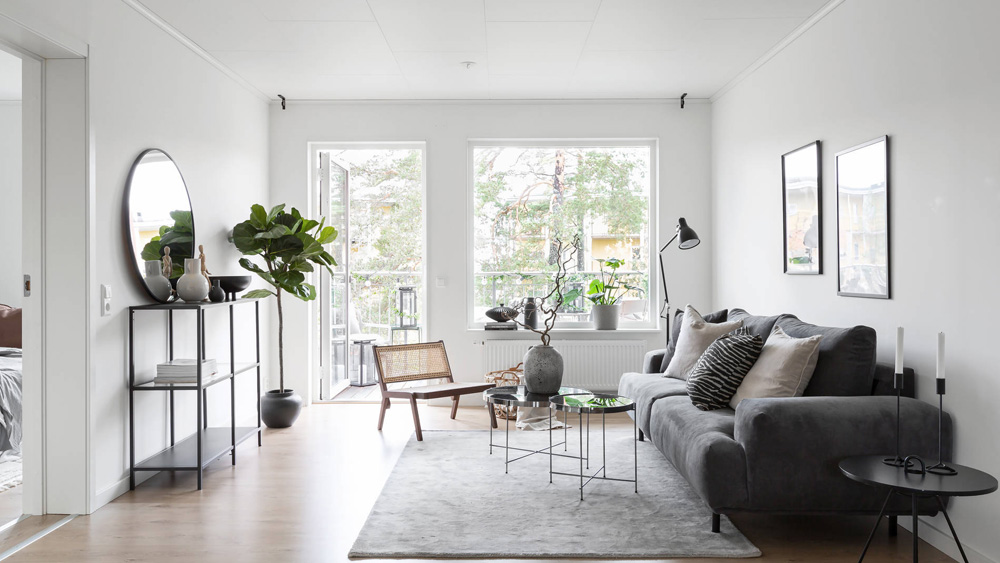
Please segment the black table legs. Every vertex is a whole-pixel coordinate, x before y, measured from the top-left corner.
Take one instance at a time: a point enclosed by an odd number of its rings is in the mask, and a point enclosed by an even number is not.
[[[911,500],[912,532],[912,562],[918,563],[919,541],[918,528],[919,524],[918,513],[918,501],[919,495],[910,494]],[[887,496],[873,528],[869,536],[858,561],[862,563],[884,515],[890,499],[896,491],[891,489]],[[952,535],[964,562],[969,563],[956,531],[948,514],[941,496],[934,495],[941,511],[945,517]],[[895,516],[889,516],[890,522],[890,536],[895,536]]]
[[[940,496],[936,497],[940,508],[945,517],[953,537],[965,563],[970,563],[965,553],[962,545],[958,538],[957,533],[947,512],[943,502]]]

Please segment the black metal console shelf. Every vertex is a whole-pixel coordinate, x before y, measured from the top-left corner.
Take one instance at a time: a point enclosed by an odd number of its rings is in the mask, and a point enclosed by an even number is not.
[[[133,306],[129,308],[129,416],[130,438],[130,488],[136,489],[136,471],[197,471],[197,488],[202,490],[203,470],[208,464],[228,453],[232,455],[232,464],[236,465],[236,446],[256,434],[260,447],[262,431],[260,416],[261,375],[260,344],[260,304],[258,299],[240,299],[221,303],[176,303]],[[134,332],[136,312],[165,312],[167,316],[168,360],[174,360],[174,311],[194,311],[196,315],[197,358],[203,361],[206,357],[205,334],[205,309],[229,308],[229,363],[218,363],[218,374],[204,375],[199,361],[197,369],[196,381],[188,383],[159,383],[152,381],[136,384]],[[137,463],[135,457],[135,392],[166,391],[169,397],[170,446]],[[256,372],[257,394],[257,427],[236,427],[235,376],[252,371]],[[234,310],[237,305],[253,304],[255,316],[255,361],[238,363],[236,359]],[[174,391],[195,391],[197,399],[197,432],[176,442],[175,438]],[[208,427],[207,388],[224,381],[230,381],[230,427]]]

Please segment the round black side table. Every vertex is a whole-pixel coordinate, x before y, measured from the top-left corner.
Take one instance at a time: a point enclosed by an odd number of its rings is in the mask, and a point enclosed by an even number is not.
[[[838,464],[841,472],[850,479],[866,484],[890,489],[888,494],[859,559],[859,563],[863,560],[881,521],[893,493],[911,497],[913,545],[913,562],[918,562],[918,512],[917,499],[921,497],[935,497],[941,510],[945,517],[951,532],[965,563],[969,562],[941,497],[964,496],[975,496],[988,494],[998,489],[998,480],[987,473],[968,467],[950,463],[949,466],[957,470],[957,475],[946,476],[929,473],[914,473],[906,471],[902,468],[883,464],[884,455],[851,457],[843,460]]]

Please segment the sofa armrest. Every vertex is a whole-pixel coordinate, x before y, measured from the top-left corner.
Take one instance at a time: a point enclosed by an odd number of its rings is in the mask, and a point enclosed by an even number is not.
[[[643,363],[643,369],[642,373],[661,373],[661,366],[663,358],[666,352],[666,349],[658,349],[646,353]]]
[[[821,511],[877,511],[881,499],[871,488],[849,480],[839,472],[838,462],[847,457],[862,455],[893,455],[896,445],[896,399],[892,397],[802,397],[777,399],[749,399],[741,401],[736,411],[734,438],[743,446],[747,460],[750,503],[758,509]],[[917,454],[930,464],[937,462],[938,410],[930,404],[904,397],[900,409],[900,453],[904,456]],[[951,419],[945,413],[943,427],[943,456],[950,460],[952,441]]]

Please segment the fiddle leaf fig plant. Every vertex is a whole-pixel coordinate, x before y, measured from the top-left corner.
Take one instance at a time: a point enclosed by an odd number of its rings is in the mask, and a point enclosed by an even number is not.
[[[264,280],[273,289],[256,289],[245,294],[243,298],[264,298],[274,295],[277,300],[278,324],[279,390],[284,393],[283,325],[282,294],[286,293],[304,301],[311,301],[317,297],[315,286],[306,282],[306,274],[315,271],[317,266],[332,274],[331,266],[337,265],[335,259],[323,247],[335,240],[338,234],[334,227],[325,225],[325,217],[317,221],[304,218],[297,209],[292,208],[290,213],[284,211],[285,204],[278,205],[267,211],[260,204],[251,206],[250,218],[233,227],[232,242],[245,257],[239,260],[240,266]],[[263,262],[261,266],[246,257],[259,256]]]

